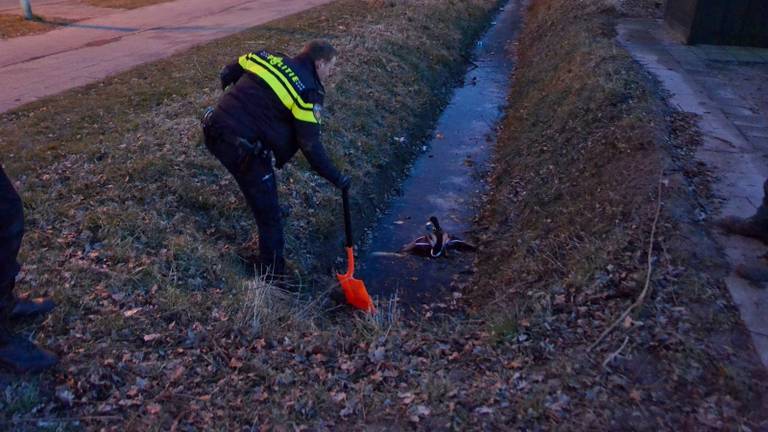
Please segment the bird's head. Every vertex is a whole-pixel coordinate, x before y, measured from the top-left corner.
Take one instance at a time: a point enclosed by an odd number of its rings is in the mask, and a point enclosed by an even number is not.
[[[426,224],[426,228],[427,232],[432,233],[440,232],[441,230],[438,219],[434,216],[431,216]]]

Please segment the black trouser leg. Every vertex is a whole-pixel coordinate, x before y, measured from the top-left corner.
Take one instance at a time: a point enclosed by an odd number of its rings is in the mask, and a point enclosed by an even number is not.
[[[22,201],[0,165],[0,309],[3,304],[11,301],[15,278],[20,269],[17,258],[23,236],[24,222]]]
[[[19,337],[12,332],[9,323],[15,303],[13,291],[16,276],[20,269],[17,258],[23,235],[24,222],[22,201],[0,165],[0,365],[19,373],[34,372],[39,372],[56,364],[57,358],[53,353],[40,348],[23,337]]]
[[[206,145],[213,155],[217,157],[233,176],[238,184],[257,223],[259,234],[260,258],[263,264],[269,265],[274,273],[281,274],[285,272],[284,249],[284,239],[280,208],[279,207],[275,174],[269,157],[253,156],[247,163],[243,163],[245,157],[237,144],[237,137],[230,136],[214,127],[206,127]]]
[[[764,184],[764,193],[763,200],[761,206],[757,209],[756,213],[753,218],[754,221],[758,223],[767,228],[768,228],[768,178]]]
[[[238,174],[233,174],[253,214],[258,226],[259,236],[260,258],[264,264],[271,266],[274,272],[278,274],[284,273],[284,236],[278,199],[275,175],[270,159],[266,157],[254,157],[243,172]]]

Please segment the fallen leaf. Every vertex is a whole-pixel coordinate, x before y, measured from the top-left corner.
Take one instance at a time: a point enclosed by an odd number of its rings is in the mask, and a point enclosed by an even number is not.
[[[157,333],[153,333],[155,334],[149,334],[144,336],[143,339],[145,342],[149,342],[153,341],[162,337],[162,335]]]
[[[406,393],[399,393],[398,396],[403,404],[407,405],[411,404],[414,400],[415,399],[415,395],[413,393],[409,392],[404,392]]]
[[[372,362],[377,364],[383,362],[386,354],[386,350],[382,347],[378,347],[375,351],[369,354],[369,360]]]
[[[626,329],[630,328],[632,326],[633,322],[632,318],[628,316],[624,319],[623,323],[623,327]]]
[[[492,414],[494,411],[494,409],[486,406],[482,406],[475,409],[475,412],[478,414]]]
[[[345,417],[349,416],[354,413],[354,412],[356,405],[354,401],[348,401],[344,408],[339,413],[341,417]]]
[[[60,387],[56,389],[55,397],[66,405],[72,405],[75,398],[74,394],[70,390],[65,387]]]
[[[131,309],[123,313],[124,317],[130,317],[141,311],[142,307],[136,307],[138,308]]]
[[[161,410],[161,406],[158,404],[151,404],[147,406],[147,411],[150,415],[154,415],[158,414]]]
[[[186,369],[182,366],[178,366],[173,372],[171,376],[170,377],[170,381],[173,382],[177,381],[183,374],[185,370]]]

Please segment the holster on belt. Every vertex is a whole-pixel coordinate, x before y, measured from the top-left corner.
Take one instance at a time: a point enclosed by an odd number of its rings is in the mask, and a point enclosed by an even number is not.
[[[238,157],[238,165],[240,172],[245,172],[250,164],[254,157],[266,157],[268,154],[268,149],[266,149],[260,141],[251,142],[244,138],[240,137],[236,137],[234,144],[236,146]],[[216,129],[208,130],[212,124],[214,109],[213,107],[208,107],[203,113],[200,122],[205,133],[209,133],[217,134]]]
[[[240,171],[243,172],[247,169],[254,157],[264,157],[264,148],[260,140],[253,143],[243,138],[239,137],[238,136],[236,144],[238,148],[238,154],[240,155],[239,162]]]

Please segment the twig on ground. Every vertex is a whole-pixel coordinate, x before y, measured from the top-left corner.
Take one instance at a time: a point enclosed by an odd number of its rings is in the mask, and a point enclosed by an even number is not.
[[[762,332],[749,329],[748,330],[749,332],[760,336],[767,337],[768,337],[768,334]]]
[[[662,202],[661,195],[662,197],[663,174],[659,178],[658,186],[657,205],[655,216],[650,235],[647,259],[647,273],[644,287],[640,295],[635,302],[630,305],[621,315],[618,319],[611,324],[587,350],[591,351],[636,308],[642,305],[650,290],[650,283],[653,267],[653,245],[655,237],[655,233],[660,215]]]
[[[376,251],[378,252],[373,252],[372,251],[371,256],[382,257],[395,257],[400,258],[408,256],[406,254],[391,252],[384,252]]]
[[[604,368],[616,358],[621,352],[624,348],[628,342],[629,338],[630,337],[626,336],[622,344],[617,351],[614,352],[607,356],[605,360],[603,361],[602,366]]]

